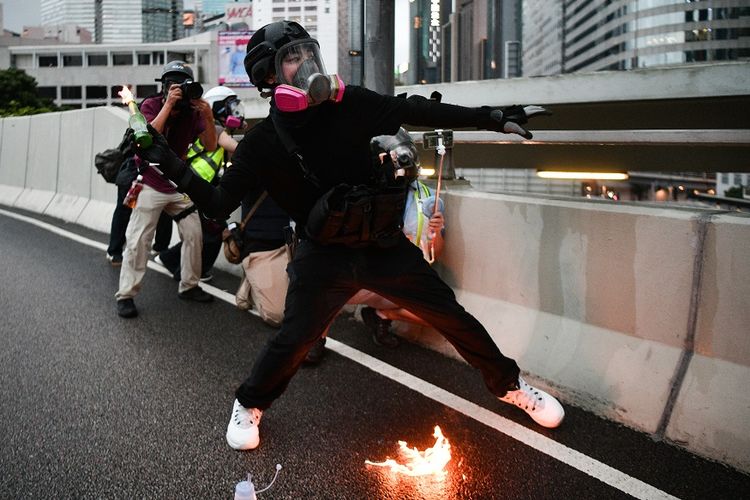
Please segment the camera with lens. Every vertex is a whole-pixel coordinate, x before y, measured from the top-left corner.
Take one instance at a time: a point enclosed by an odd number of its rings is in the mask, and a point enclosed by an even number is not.
[[[203,88],[200,83],[188,79],[183,82],[179,86],[182,92],[182,101],[188,101],[200,98],[203,94]]]

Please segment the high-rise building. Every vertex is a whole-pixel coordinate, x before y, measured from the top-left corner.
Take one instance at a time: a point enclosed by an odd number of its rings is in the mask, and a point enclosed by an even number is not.
[[[41,0],[41,26],[61,24],[74,24],[92,32],[96,43],[132,43],[173,41],[183,36],[182,22],[183,0]]]
[[[258,29],[266,24],[276,21],[287,19],[299,22],[309,32],[311,36],[319,41],[325,66],[328,73],[338,73],[338,48],[339,44],[338,15],[338,0],[254,0],[253,5],[253,29]]]
[[[86,29],[90,32],[95,34],[95,4],[104,0],[41,0],[40,9],[40,22],[41,26],[52,25],[73,24]]]
[[[718,2],[707,0],[564,0],[553,7],[545,0],[524,0],[523,10],[524,75],[530,76],[582,71],[621,70],[689,63],[746,59],[750,58],[750,4],[745,0],[725,0]]]
[[[521,0],[415,0],[410,3],[410,14],[412,21],[410,43],[411,50],[409,83],[427,83],[511,77],[521,75]]]
[[[523,76],[534,76],[553,75],[562,73],[563,35],[563,3],[544,0],[523,0],[522,8],[523,16],[522,42],[523,62]]]

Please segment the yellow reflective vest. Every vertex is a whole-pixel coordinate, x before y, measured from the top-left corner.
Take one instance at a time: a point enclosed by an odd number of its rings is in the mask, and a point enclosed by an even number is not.
[[[219,145],[215,151],[207,151],[198,138],[194,143],[190,145],[187,156],[187,159],[192,169],[205,180],[208,182],[212,182],[216,175],[223,166],[224,162],[224,148]]]

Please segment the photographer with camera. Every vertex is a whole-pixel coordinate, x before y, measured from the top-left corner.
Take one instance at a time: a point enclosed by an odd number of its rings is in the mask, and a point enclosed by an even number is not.
[[[119,289],[116,294],[118,315],[125,318],[135,317],[138,313],[133,299],[140,290],[149,255],[149,249],[160,214],[164,210],[178,225],[180,237],[182,241],[180,279],[178,290],[179,298],[201,302],[210,302],[214,298],[198,287],[201,270],[202,242],[201,223],[195,206],[188,197],[176,191],[173,184],[155,167],[136,155],[138,170],[142,176],[143,188],[139,195],[131,216],[126,233],[126,245],[120,274]],[[192,69],[184,61],[170,61],[165,65],[160,78],[155,80],[162,82],[162,93],[145,99],[141,104],[140,109],[155,131],[164,137],[169,148],[178,158],[185,161],[189,145],[198,139],[209,150],[217,149],[217,136],[211,106],[200,98],[203,92],[201,85],[195,81]]]
[[[217,138],[217,148],[213,150],[207,149],[199,139],[189,146],[187,159],[192,169],[206,181],[216,185],[228,162],[239,143],[232,137],[246,126],[244,119],[244,106],[235,92],[228,87],[218,86],[205,91],[202,98],[211,107]],[[222,232],[226,225],[225,221],[217,221],[203,216],[199,211],[203,232],[201,281],[208,282],[213,278],[210,272],[220,251],[222,242]],[[155,260],[165,266],[172,274],[175,280],[179,281],[181,274],[181,251],[182,243],[180,242],[158,254]]]

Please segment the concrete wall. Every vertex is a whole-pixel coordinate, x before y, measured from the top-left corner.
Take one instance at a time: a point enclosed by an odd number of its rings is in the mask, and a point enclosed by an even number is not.
[[[527,376],[571,404],[576,405],[750,472],[750,396],[744,387],[750,378],[750,344],[748,340],[750,281],[750,217],[725,212],[645,207],[632,205],[542,199],[450,189],[445,194],[448,233],[445,255],[436,266],[467,309],[481,320],[502,350],[517,359]],[[105,183],[92,166],[94,153],[118,144],[126,125],[126,114],[120,109],[98,108],[0,120],[0,204],[34,210],[107,233],[116,196],[115,186]],[[452,356],[458,356],[434,331],[409,329],[399,324],[400,333]],[[237,266],[219,265],[236,272]]]
[[[101,151],[118,145],[127,126],[127,114],[122,108],[101,108],[2,119],[2,138],[0,144],[0,203],[53,216],[69,222],[77,223],[108,233],[116,199],[116,189],[114,185],[106,183],[93,166],[94,155]]]
[[[749,472],[750,468],[750,396],[742,388],[750,379],[750,343],[747,336],[750,313],[746,303],[750,292],[750,260],[745,249],[750,243],[750,217],[741,214],[578,201],[559,201],[458,190],[445,193],[447,226],[446,249],[436,268],[456,292],[459,301],[483,323],[505,354],[515,358],[528,377],[568,402]],[[460,355],[434,331],[397,323],[400,335],[455,357]]]

